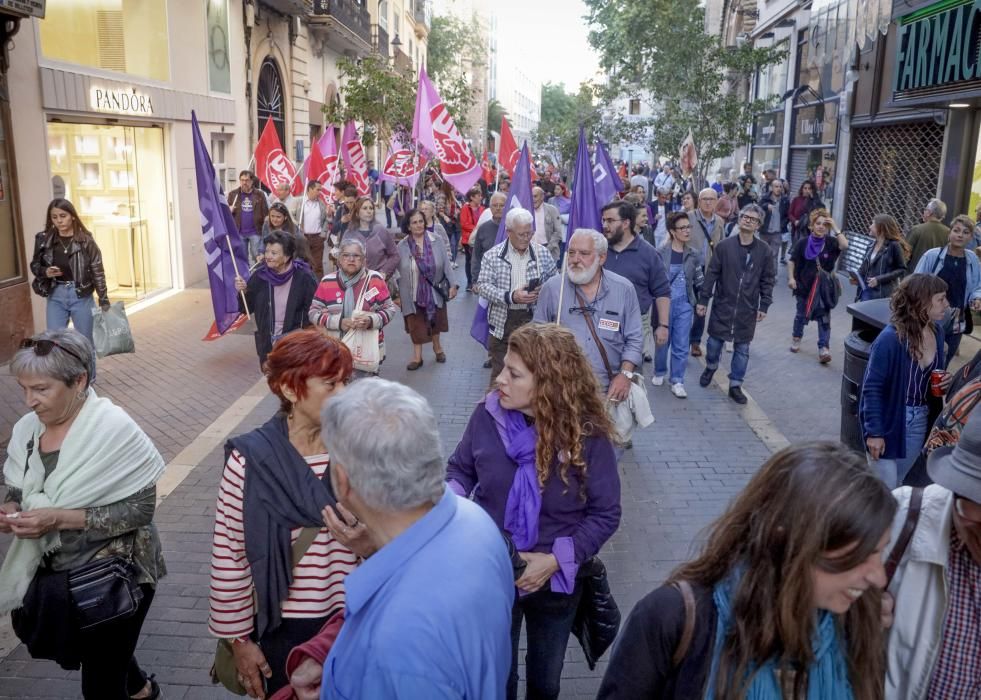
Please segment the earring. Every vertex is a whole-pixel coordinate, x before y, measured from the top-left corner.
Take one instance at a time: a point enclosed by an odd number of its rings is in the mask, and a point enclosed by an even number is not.
[[[77,398],[80,400],[84,399],[86,395],[86,392],[84,391],[77,393]]]

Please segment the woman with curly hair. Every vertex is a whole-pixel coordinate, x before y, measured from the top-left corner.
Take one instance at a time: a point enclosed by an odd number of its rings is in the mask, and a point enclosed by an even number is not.
[[[647,595],[633,609],[620,633],[598,695],[601,699],[686,698],[725,700],[799,698],[830,700],[879,700],[885,675],[881,591],[887,583],[882,560],[897,505],[891,493],[859,454],[835,442],[809,442],[788,447],[769,458],[722,517],[712,526],[702,555],[675,570],[664,585]]]
[[[901,485],[923,446],[928,427],[930,376],[934,370],[942,370],[945,366],[944,332],[941,323],[949,306],[946,294],[948,285],[938,277],[926,274],[914,274],[904,279],[891,298],[892,320],[873,343],[863,381],[859,406],[859,417],[870,463],[878,470],[881,478],[891,489]],[[951,374],[945,374],[940,386],[945,392],[952,379]]]
[[[580,566],[593,557],[618,528],[621,514],[619,479],[613,445],[615,430],[606,413],[595,374],[571,331],[558,326],[532,323],[513,331],[496,388],[474,410],[463,437],[449,461],[447,476],[450,487],[460,495],[469,495],[489,513],[517,553],[515,585],[518,589],[512,613],[512,659],[507,698],[518,697],[518,646],[523,617],[527,626],[526,682],[528,698],[558,698],[563,659],[581,593],[576,574]]]

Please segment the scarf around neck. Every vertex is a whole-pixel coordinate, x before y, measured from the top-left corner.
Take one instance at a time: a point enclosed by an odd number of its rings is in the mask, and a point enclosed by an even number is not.
[[[843,640],[839,639],[833,614],[823,609],[819,614],[812,644],[815,660],[807,670],[806,700],[853,700],[853,692],[848,676],[848,669]],[[717,622],[709,676],[706,686],[705,700],[715,700],[716,678],[721,654],[726,637],[732,625],[731,597],[742,576],[742,570],[738,568],[714,587],[713,599],[717,612]],[[758,667],[751,668],[750,673],[755,673],[745,695],[745,700],[782,700],[783,696],[775,661],[770,659]]]
[[[810,233],[804,253],[806,259],[813,260],[817,258],[823,251],[826,244],[827,236],[823,237],[817,237]]]
[[[419,277],[416,289],[415,304],[425,310],[428,322],[432,322],[435,316],[436,308],[433,289],[429,281],[434,279],[435,264],[433,250],[429,237],[424,232],[423,239],[423,247],[421,252],[411,233],[407,238],[409,247],[419,272]]]
[[[262,426],[248,433],[229,439],[225,446],[226,463],[232,449],[237,449],[245,461],[245,478],[243,490],[243,527],[246,555],[252,572],[256,595],[257,632],[260,637],[268,630],[275,630],[281,623],[281,603],[286,599],[292,578],[291,529],[298,526],[319,528],[323,526],[321,511],[327,505],[337,504],[329,482],[329,469],[320,480],[289,440],[286,414],[277,413]]]
[[[313,274],[310,266],[306,261],[297,258],[293,258],[289,266],[281,273],[277,273],[272,270],[264,263],[257,268],[255,274],[261,279],[273,286],[280,286],[290,281],[295,271],[302,270]]]
[[[342,270],[338,269],[337,278],[344,291],[342,311],[342,318],[350,318],[355,308],[356,300],[355,289],[360,281],[365,278],[367,272],[367,268],[363,266],[360,271],[353,276],[349,278]]]
[[[517,551],[529,551],[538,543],[538,528],[541,505],[541,491],[538,483],[536,467],[536,454],[537,432],[534,426],[528,424],[523,412],[501,408],[499,392],[495,390],[486,396],[485,408],[493,418],[508,457],[518,465],[506,502],[504,521],[504,529],[509,532]]]
[[[22,491],[22,510],[53,508],[77,509],[109,505],[118,502],[157,482],[164,471],[165,463],[150,439],[124,410],[107,398],[98,397],[89,387],[84,403],[62,442],[57,466],[47,477],[39,452],[39,441],[45,427],[33,412],[22,417],[14,426],[3,471],[6,484]],[[0,569],[0,614],[20,606],[24,595],[44,555],[61,548],[60,533],[55,529],[38,539],[14,538]],[[32,439],[33,447],[28,459],[27,445]]]

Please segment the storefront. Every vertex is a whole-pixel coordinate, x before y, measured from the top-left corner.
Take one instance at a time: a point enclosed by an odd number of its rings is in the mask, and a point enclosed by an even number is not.
[[[15,42],[10,83],[13,111],[10,130],[18,165],[19,204],[26,226],[17,241],[30,259],[35,234],[44,224],[44,213],[52,197],[63,197],[72,202],[101,249],[110,300],[123,300],[132,311],[169,293],[206,279],[194,167],[190,117],[193,109],[224,185],[249,161],[248,118],[244,72],[232,68],[244,65],[244,32],[241,13],[228,12],[228,0],[211,0],[191,6],[177,0],[146,2],[139,0],[48,0],[46,19],[25,24]],[[30,294],[28,303],[35,329],[45,327],[45,300]],[[3,201],[0,196],[0,232]]]
[[[174,286],[175,241],[167,210],[169,195],[169,164],[164,146],[164,128],[159,126],[129,126],[65,122],[49,116],[47,139],[52,192],[55,197],[62,196],[73,202],[82,220],[93,234],[102,253],[110,298],[136,301]]]

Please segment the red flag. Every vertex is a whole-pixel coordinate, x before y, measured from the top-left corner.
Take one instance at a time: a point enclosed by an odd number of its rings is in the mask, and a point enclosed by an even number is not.
[[[248,320],[246,314],[240,314],[231,324],[224,334],[220,333],[217,327],[217,323],[213,322],[211,327],[206,336],[201,339],[204,341],[213,341],[238,329]]]
[[[292,195],[301,195],[305,188],[297,176],[297,171],[295,165],[287,156],[283,149],[271,118],[268,118],[255,148],[256,174],[265,186],[274,192],[276,185],[283,183],[290,183]]]
[[[428,77],[424,69],[420,68],[417,98],[412,133],[413,140],[427,149],[439,159],[442,177],[459,193],[464,194],[481,178],[479,163],[467,145],[456,126],[446,106]]]
[[[342,154],[347,173],[347,178],[357,187],[359,196],[367,196],[370,192],[370,186],[366,158],[354,121],[349,121],[345,126],[342,136]]]
[[[481,161],[482,177],[486,184],[491,185],[493,184],[495,176],[495,170],[490,164],[487,151],[485,149]]]
[[[393,136],[391,142],[389,154],[379,175],[379,179],[408,185],[414,188],[428,160],[422,153],[418,153],[403,145],[397,138]]]
[[[520,156],[520,151],[517,146],[506,117],[502,117],[501,136],[498,157],[498,166],[503,168],[513,179],[515,166]]]

